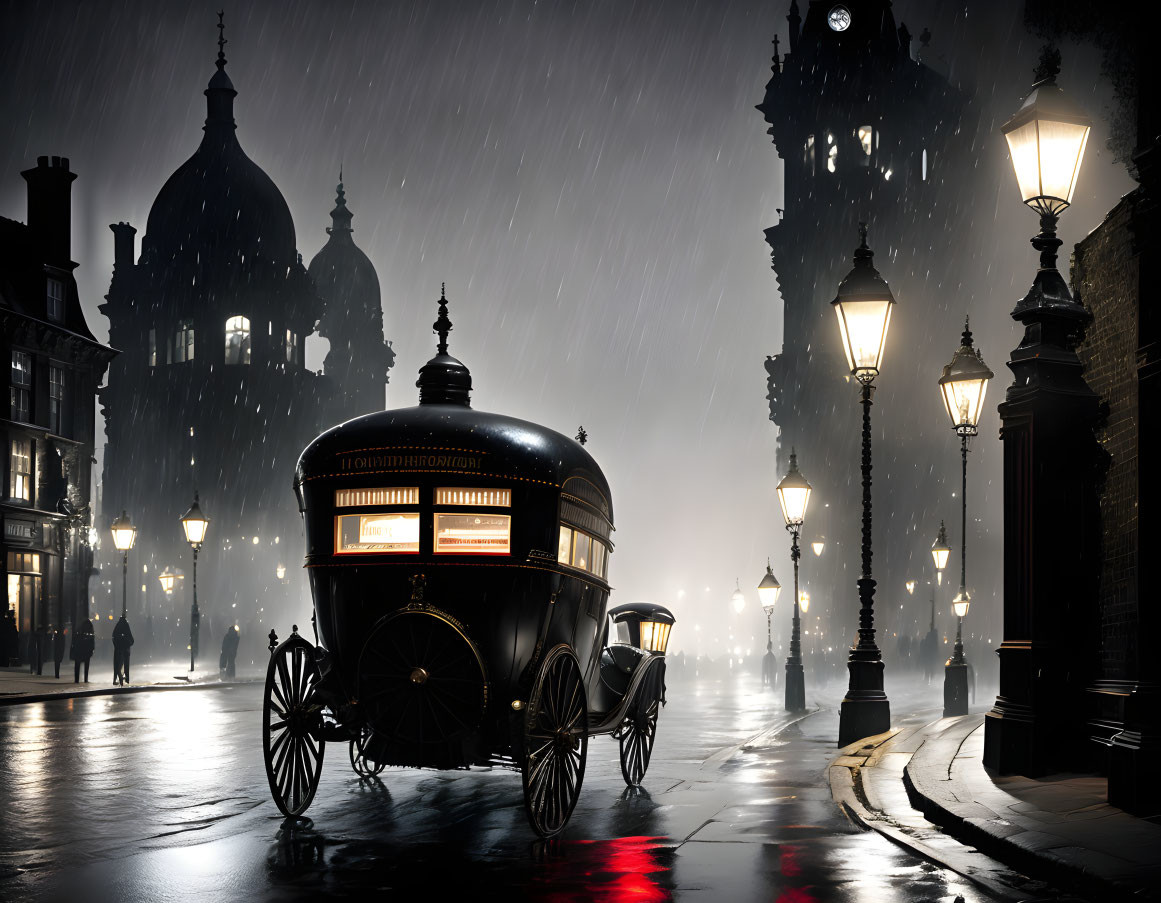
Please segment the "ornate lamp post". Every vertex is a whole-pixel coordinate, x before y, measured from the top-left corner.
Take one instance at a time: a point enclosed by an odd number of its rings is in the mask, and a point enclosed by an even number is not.
[[[985,720],[984,763],[1002,773],[1036,774],[1069,764],[1070,751],[1083,742],[1076,712],[1084,706],[1085,671],[1075,664],[1087,654],[1076,646],[1099,561],[1099,541],[1090,525],[1099,521],[1096,483],[1100,450],[1091,431],[1099,415],[1099,399],[1085,381],[1075,345],[1092,316],[1073,297],[1055,262],[1061,241],[1056,234],[1057,219],[1072,199],[1092,123],[1056,84],[1061,55],[1049,46],[1042,55],[1031,94],[1002,130],[1009,148],[1022,201],[1040,215],[1040,232],[1030,241],[1041,257],[1033,285],[1010,314],[1026,330],[1007,364],[1015,376],[999,409],[1004,450],[1004,538],[1004,640],[999,649],[1001,694]]]
[[[196,569],[198,552],[203,542],[208,528],[209,518],[203,515],[199,503],[198,494],[195,490],[195,497],[193,503],[181,519],[186,541],[191,545],[193,555],[192,576],[192,599],[190,619],[190,672],[194,672],[200,629],[200,612],[198,606],[196,587]]]
[[[860,226],[860,245],[854,255],[854,266],[841,283],[833,303],[850,372],[861,386],[862,420],[862,518],[861,577],[857,582],[860,600],[859,638],[848,657],[849,687],[841,707],[838,746],[843,747],[861,738],[885,732],[890,726],[889,702],[883,688],[883,662],[875,637],[873,609],[875,582],[872,576],[871,435],[870,411],[872,403],[873,382],[881,367],[886,337],[895,300],[888,285],[872,265],[873,253],[866,244],[867,228],[863,222]]]
[[[943,572],[946,567],[951,550],[948,541],[945,525],[942,520],[939,532],[931,548],[931,553],[937,576],[936,585],[932,587],[930,623],[926,644],[928,659],[924,662],[925,674],[929,676],[934,673],[939,656],[939,646],[935,623],[935,615],[937,587],[941,586]]]
[[[994,375],[983,361],[979,351],[974,346],[969,323],[966,319],[960,345],[950,363],[945,366],[939,381],[940,390],[954,430],[961,440],[962,475],[961,496],[961,576],[957,600],[967,600],[966,576],[967,469],[968,439],[978,434],[978,425],[988,382]],[[944,693],[944,716],[966,715],[968,711],[966,663],[963,658],[962,635],[962,615],[958,615],[957,638],[954,656],[945,668]],[[967,601],[962,604],[966,613]]]
[[[779,483],[777,491],[786,526],[792,537],[791,554],[794,572],[794,606],[792,614],[792,630],[789,654],[785,664],[786,675],[785,706],[788,711],[801,711],[805,709],[804,675],[802,662],[800,636],[800,617],[799,562],[800,558],[799,537],[812,487],[799,471],[797,466],[796,455],[792,450],[788,472]]]
[[[122,617],[127,619],[127,559],[128,551],[134,546],[137,529],[131,522],[126,513],[123,509],[122,515],[115,519],[111,525],[111,529],[115,548],[122,553],[123,563],[123,608]]]
[[[768,649],[772,644],[771,617],[775,609],[776,603],[781,591],[781,585],[773,574],[768,560],[766,572],[757,588],[760,603],[767,617],[767,629]]]

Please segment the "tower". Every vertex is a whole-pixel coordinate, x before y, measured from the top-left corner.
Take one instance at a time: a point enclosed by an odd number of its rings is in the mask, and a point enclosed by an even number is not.
[[[105,521],[124,508],[140,529],[131,562],[149,593],[155,573],[168,566],[189,568],[189,553],[177,520],[198,491],[211,524],[202,555],[203,626],[209,621],[214,645],[227,623],[237,616],[242,625],[271,599],[293,597],[296,577],[277,578],[277,566],[292,564],[298,548],[286,546],[299,517],[290,484],[299,452],[333,418],[327,407],[332,391],[327,380],[304,367],[304,342],[325,310],[296,249],[295,227],[285,199],[268,175],[245,154],[237,138],[233,107],[237,93],[226,71],[225,38],[220,36],[216,69],[205,91],[207,110],[203,137],[195,153],[168,178],[151,207],[139,259],[134,260],[134,227],[114,224],[115,265],[110,290],[101,309],[110,319],[110,343],[121,352],[101,393],[108,437],[104,468]]]
[[[878,381],[876,428],[888,442],[876,445],[876,463],[899,457],[916,460],[914,423],[892,401],[892,383],[936,378],[940,365],[923,352],[904,355],[940,324],[953,299],[932,296],[923,274],[937,261],[950,269],[939,277],[954,280],[948,212],[938,205],[944,174],[955,166],[951,149],[964,99],[945,77],[912,57],[910,31],[894,20],[890,0],[811,0],[803,19],[797,0],[791,0],[787,21],[790,52],[783,57],[776,35],[772,71],[760,109],[783,164],[784,203],[779,222],[764,231],[783,301],[783,348],[765,360],[770,419],[779,428],[777,475],[786,473],[790,448],[797,447],[800,466],[815,487],[812,512],[803,533],[806,543],[825,534],[831,560],[810,580],[818,596],[836,601],[826,607],[835,646],[840,648],[854,623],[857,535],[857,388],[849,376],[830,302],[846,269],[858,222],[868,221],[879,267],[900,303],[889,334],[884,377]],[[878,524],[907,509],[878,473],[875,492]],[[876,555],[876,577],[901,587],[907,578],[901,565],[892,571],[891,547]]]
[[[379,280],[371,260],[353,241],[352,214],[347,205],[342,177],[340,172],[328,241],[312,260],[308,270],[325,305],[318,333],[331,343],[324,362],[324,374],[346,390],[334,400],[333,419],[337,422],[384,409],[384,391],[395,355],[389,343],[385,341]]]

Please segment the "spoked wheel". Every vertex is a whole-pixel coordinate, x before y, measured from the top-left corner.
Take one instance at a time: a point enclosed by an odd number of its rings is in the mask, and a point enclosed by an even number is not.
[[[559,645],[550,651],[541,666],[525,713],[522,773],[526,815],[533,829],[542,837],[550,837],[560,832],[568,822],[579,795],[587,759],[588,723],[587,705],[581,672],[575,656],[567,646]]]
[[[365,748],[370,736],[369,730],[365,728],[358,737],[350,741],[349,750],[351,765],[356,774],[362,778],[376,776],[382,772],[385,767],[383,763],[379,763],[367,758],[365,754]]]
[[[659,675],[654,673],[646,676],[638,691],[639,698],[631,708],[625,720],[620,726],[617,734],[620,745],[620,763],[624,779],[630,787],[636,787],[641,783],[648,768],[655,737],[660,705]]]
[[[322,724],[322,704],[314,697],[319,674],[311,644],[295,633],[273,651],[268,669],[265,692],[263,727],[263,750],[268,781],[275,803],[285,816],[297,816],[306,811],[314,797],[320,778],[324,752],[324,742],[319,735]]]

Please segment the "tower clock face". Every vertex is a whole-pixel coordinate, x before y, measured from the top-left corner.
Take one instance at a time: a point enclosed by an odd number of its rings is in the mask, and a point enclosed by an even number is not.
[[[831,29],[836,32],[842,32],[848,29],[851,23],[851,12],[844,6],[841,5],[833,7],[828,14],[828,24]]]

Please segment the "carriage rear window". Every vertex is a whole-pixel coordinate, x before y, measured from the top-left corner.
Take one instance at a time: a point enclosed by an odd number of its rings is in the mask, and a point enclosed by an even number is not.
[[[572,558],[572,566],[588,570],[590,567],[590,550],[591,540],[588,535],[576,530],[575,535]]]
[[[570,563],[571,550],[573,531],[568,527],[561,525],[559,534],[558,557],[558,562],[566,564]]]
[[[435,494],[435,503],[440,506],[511,507],[511,493],[510,489],[482,488],[438,487]]]
[[[367,489],[341,489],[335,491],[335,507],[354,507],[374,505],[419,505],[419,487],[386,487]]]
[[[392,513],[387,514],[352,514],[336,516],[336,554],[383,553],[419,553],[419,513]]]
[[[558,562],[588,571],[604,579],[607,573],[608,549],[601,541],[584,532],[561,525],[559,534],[558,555]]]
[[[510,554],[510,515],[501,515],[480,513],[470,514],[454,514],[436,513],[434,553],[481,554]]]

